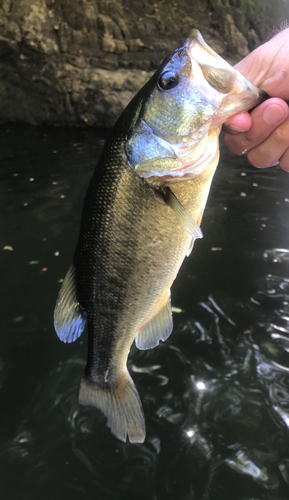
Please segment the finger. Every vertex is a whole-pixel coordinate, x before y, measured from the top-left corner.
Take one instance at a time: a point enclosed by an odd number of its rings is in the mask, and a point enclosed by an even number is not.
[[[223,131],[227,133],[234,134],[241,132],[244,132],[249,130],[252,124],[252,121],[249,113],[247,112],[242,112],[234,115],[228,118],[228,120],[224,123],[223,127]]]
[[[248,159],[252,165],[258,168],[264,168],[272,166],[277,164],[279,160],[283,162],[282,163],[282,168],[287,169],[287,154],[282,161],[280,160],[286,152],[289,146],[289,118],[288,118],[278,126],[265,141],[253,149],[248,153]]]
[[[254,109],[251,114],[252,125],[250,129],[246,132],[234,135],[225,134],[225,143],[231,152],[238,155],[246,153],[260,144],[269,136],[278,125],[287,118],[289,110],[286,102],[278,98],[271,98],[266,101]]]
[[[248,55],[235,66],[240,73],[247,77],[250,82],[266,91],[270,96],[278,97],[288,101],[289,97],[289,78],[288,65],[289,47],[288,43],[289,29],[287,28],[280,32],[266,43],[260,46]]]

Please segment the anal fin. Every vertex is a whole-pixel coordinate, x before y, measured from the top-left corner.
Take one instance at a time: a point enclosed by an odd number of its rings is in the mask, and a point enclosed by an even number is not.
[[[72,263],[66,275],[59,292],[54,312],[54,324],[56,332],[59,338],[64,342],[70,343],[76,340],[81,334],[85,327],[86,321],[86,316],[85,312],[81,307],[77,298],[75,278],[75,271],[74,264]]]
[[[171,307],[170,300],[170,293],[168,299],[161,306],[159,310],[155,316],[139,331],[135,338],[135,341],[137,348],[142,350],[151,349],[157,346],[160,340],[164,341],[168,338],[171,333],[173,329],[173,324]]]

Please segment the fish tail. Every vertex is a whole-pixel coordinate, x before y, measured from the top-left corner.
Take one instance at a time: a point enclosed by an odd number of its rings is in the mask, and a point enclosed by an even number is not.
[[[87,378],[85,374],[82,376],[79,393],[79,404],[88,405],[96,407],[102,411],[107,418],[107,425],[115,436],[126,443],[127,435],[131,443],[140,443],[144,442],[146,433],[144,415],[140,398],[133,381],[127,371],[126,382],[121,384],[121,388],[119,387],[114,390],[108,389],[101,389],[98,385]]]

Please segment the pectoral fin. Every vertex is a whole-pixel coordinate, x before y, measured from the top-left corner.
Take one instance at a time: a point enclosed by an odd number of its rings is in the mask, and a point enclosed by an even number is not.
[[[191,254],[193,247],[195,239],[193,237],[189,245],[186,255],[187,257]]]
[[[69,269],[64,280],[59,293],[54,312],[54,324],[56,332],[59,338],[64,342],[70,343],[76,340],[81,334],[84,329],[86,322],[86,316],[85,312],[81,307],[77,298],[75,279],[75,269],[73,263]]]
[[[160,340],[164,341],[168,338],[171,333],[173,329],[172,313],[171,309],[170,298],[170,294],[168,298],[162,305],[159,310],[155,316],[139,331],[135,338],[135,342],[137,347],[142,350],[151,349],[157,346]]]
[[[175,214],[177,218],[182,225],[189,233],[194,239],[201,238],[203,237],[202,231],[194,219],[186,210],[181,204],[177,198],[171,190],[167,187],[163,194],[163,198],[167,205],[171,207]]]

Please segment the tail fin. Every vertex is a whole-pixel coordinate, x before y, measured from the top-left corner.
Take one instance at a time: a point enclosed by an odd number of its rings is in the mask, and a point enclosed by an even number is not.
[[[126,443],[127,435],[131,443],[140,443],[144,442],[146,433],[144,415],[139,395],[133,382],[128,373],[126,384],[121,388],[113,391],[106,389],[100,389],[97,384],[91,381],[84,375],[82,376],[79,393],[79,404],[88,405],[96,407],[102,411],[107,418],[107,425],[115,436]]]

